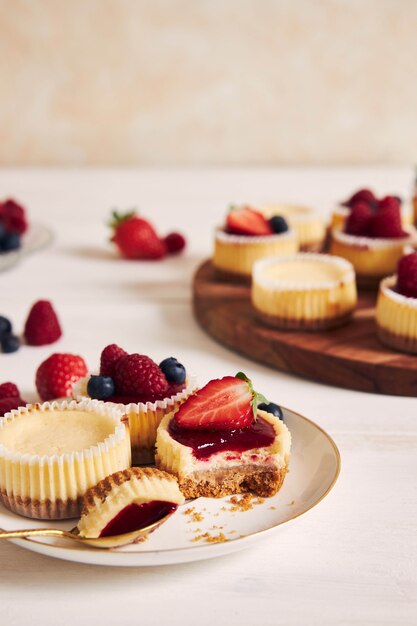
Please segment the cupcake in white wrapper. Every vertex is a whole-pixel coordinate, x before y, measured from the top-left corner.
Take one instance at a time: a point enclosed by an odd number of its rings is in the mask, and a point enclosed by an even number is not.
[[[131,464],[131,455],[129,431],[122,419],[122,414],[117,407],[90,400],[78,401],[57,401],[31,405],[11,411],[0,419],[0,496],[5,506],[17,514],[32,518],[45,519],[60,519],[79,517],[83,495],[89,488],[111,473],[128,468]]]

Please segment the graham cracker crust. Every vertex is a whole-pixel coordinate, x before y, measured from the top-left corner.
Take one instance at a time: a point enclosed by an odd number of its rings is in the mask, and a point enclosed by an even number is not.
[[[351,320],[352,313],[350,312],[341,316],[331,318],[315,319],[308,320],[304,319],[296,320],[296,319],[267,315],[255,308],[257,317],[266,325],[281,330],[291,330],[314,331],[333,329],[346,324]]]
[[[414,354],[417,354],[417,339],[392,333],[378,326],[377,329],[377,335],[379,340],[385,345],[398,351]]]
[[[287,467],[281,468],[267,468],[254,465],[242,465],[216,470],[202,470],[193,472],[185,476],[177,476],[180,489],[187,499],[202,497],[213,497],[217,498],[240,493],[252,492],[261,497],[269,497],[275,495],[282,486],[287,472]],[[162,469],[166,469],[162,466],[158,465]]]
[[[82,496],[75,500],[71,499],[65,502],[60,499],[53,501],[48,499],[42,501],[29,498],[23,498],[20,496],[14,496],[8,495],[3,491],[1,491],[1,499],[6,508],[19,515],[34,519],[63,519],[76,518],[80,516],[82,504]]]

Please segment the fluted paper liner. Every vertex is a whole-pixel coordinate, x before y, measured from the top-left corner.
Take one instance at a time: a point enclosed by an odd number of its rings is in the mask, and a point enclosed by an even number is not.
[[[48,519],[79,517],[82,495],[93,485],[111,473],[128,468],[131,464],[131,456],[129,431],[121,420],[122,415],[118,407],[108,406],[93,400],[48,402],[32,405],[12,411],[0,419],[0,430],[11,428],[18,419],[30,419],[31,413],[52,411],[84,411],[108,416],[114,423],[114,432],[101,441],[83,450],[70,453],[49,455],[23,454],[9,450],[0,442],[0,493],[5,506],[18,514],[33,518]]]
[[[114,407],[123,414],[128,421],[132,452],[132,460],[133,464],[138,465],[150,463],[154,462],[156,435],[157,429],[163,417],[168,413],[178,408],[197,388],[197,381],[195,376],[191,375],[186,379],[186,387],[181,391],[172,396],[154,402],[122,404],[103,401],[103,403]],[[86,390],[88,381],[91,375],[81,379],[74,385],[73,391],[73,395],[77,400],[86,399]]]

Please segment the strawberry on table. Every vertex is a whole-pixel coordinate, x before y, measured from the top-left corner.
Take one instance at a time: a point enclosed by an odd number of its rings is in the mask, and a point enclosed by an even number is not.
[[[261,236],[274,234],[272,228],[267,219],[260,212],[248,207],[245,206],[241,207],[232,207],[232,208],[227,217],[226,224],[226,231],[232,234],[254,236]]]
[[[258,402],[268,402],[265,398],[254,391],[250,380],[243,373],[238,373],[236,377],[230,376],[212,380],[208,383],[195,394],[189,397],[181,406],[175,415],[175,421],[177,425],[185,429],[218,430],[232,430],[247,427],[253,422],[256,415]]]
[[[116,245],[122,256],[129,259],[148,260],[155,260],[163,258],[167,252],[166,246],[163,240],[159,238],[154,228],[147,220],[137,216],[135,212],[131,212],[124,214],[113,212],[110,226],[113,230],[113,235],[111,239]]]
[[[81,356],[65,353],[54,353],[38,367],[35,381],[37,390],[41,399],[45,401],[63,397],[71,396],[73,385],[81,378],[87,375],[88,370],[85,361]]]

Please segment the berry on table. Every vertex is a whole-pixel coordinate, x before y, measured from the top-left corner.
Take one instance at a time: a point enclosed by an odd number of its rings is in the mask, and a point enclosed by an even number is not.
[[[87,386],[87,392],[90,397],[94,399],[100,400],[104,400],[114,395],[115,393],[115,386],[112,378],[107,376],[102,376],[92,375],[89,380]]]
[[[183,235],[176,232],[174,232],[167,235],[164,240],[165,245],[167,250],[169,254],[178,254],[184,249],[186,245],[186,241]]]
[[[36,387],[40,397],[44,401],[71,396],[73,385],[81,378],[87,375],[88,370],[85,361],[81,356],[65,353],[54,353],[44,361],[40,365],[37,370],[35,379]]]
[[[268,413],[272,414],[282,420],[283,420],[283,413],[281,407],[274,403],[271,402],[267,403],[262,403],[258,404],[258,409],[265,411]]]
[[[20,392],[18,388],[14,383],[10,382],[6,382],[1,384],[0,385],[0,399],[7,398],[20,398]]]
[[[0,316],[0,340],[4,335],[9,334],[12,332],[12,325],[9,319],[3,316]]]
[[[101,354],[100,361],[100,375],[109,377],[113,377],[114,371],[114,367],[117,360],[123,356],[127,356],[127,352],[115,344],[110,344],[104,348]]]
[[[269,219],[269,223],[274,233],[279,234],[283,233],[288,231],[289,229],[288,223],[284,217],[279,215],[275,215]]]
[[[19,337],[11,333],[2,336],[0,342],[3,353],[12,353],[17,351],[20,347],[21,343]]]
[[[56,314],[51,303],[45,300],[41,300],[34,303],[30,311],[25,324],[24,333],[27,345],[38,346],[50,344],[58,340],[62,336],[62,331]]]
[[[113,235],[111,240],[115,243],[121,255],[128,259],[149,260],[155,260],[163,258],[166,254],[167,250],[164,241],[160,239],[152,225],[146,220],[137,216],[134,212],[123,214],[113,212],[110,226],[113,230]]]
[[[0,220],[4,225],[7,232],[12,232],[21,235],[27,230],[28,226],[25,209],[19,204],[12,199],[8,199],[0,203]]]
[[[173,357],[170,357],[163,360],[159,365],[160,368],[164,374],[168,382],[180,385],[184,383],[186,379],[186,369],[177,359]]]
[[[167,391],[168,387],[168,382],[164,374],[156,363],[149,357],[145,355],[135,354],[120,357],[117,361],[114,368],[114,380],[117,392],[117,395],[128,396],[133,396],[138,395],[148,399],[159,395]]]
[[[413,298],[417,298],[417,251],[402,257],[398,263],[397,274],[397,283],[396,287],[399,293],[407,297]]]
[[[3,416],[10,411],[26,405],[26,402],[19,397],[11,396],[13,397],[6,397],[0,398],[0,416]]]

